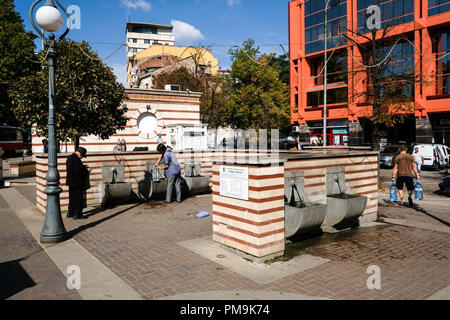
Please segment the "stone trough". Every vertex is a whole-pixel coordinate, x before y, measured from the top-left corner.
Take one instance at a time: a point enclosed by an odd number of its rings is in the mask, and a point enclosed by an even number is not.
[[[358,218],[362,215],[367,205],[367,197],[356,195],[346,193],[345,176],[345,167],[335,167],[333,168],[328,168],[326,178],[327,202],[327,213],[323,225],[324,230],[328,232],[336,232],[345,229],[359,226]]]
[[[325,218],[327,211],[327,205],[323,204],[306,202],[304,194],[304,171],[295,171],[291,173],[285,173],[285,238],[295,238],[318,232],[321,232],[321,226]]]
[[[132,188],[131,183],[125,181],[125,164],[115,164],[103,163],[102,166],[103,197],[102,202],[102,206],[106,206],[122,204],[127,202],[130,200],[132,193]]]

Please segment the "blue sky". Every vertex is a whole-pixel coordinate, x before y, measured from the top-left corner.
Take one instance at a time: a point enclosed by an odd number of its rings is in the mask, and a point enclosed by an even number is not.
[[[81,30],[71,30],[68,36],[75,40],[84,40],[88,41],[100,57],[106,57],[116,49],[120,44],[125,43],[125,27],[128,7],[131,21],[153,23],[169,25],[178,21],[184,22],[176,32],[176,45],[203,45],[212,49],[215,56],[220,60],[231,45],[240,45],[246,38],[253,38],[260,47],[262,52],[272,52],[276,44],[282,43],[288,50],[288,0],[60,0],[64,6],[77,5],[81,8]],[[124,80],[126,56],[124,47],[112,57],[104,61],[114,69],[120,80]],[[34,0],[15,0],[16,9],[21,15],[27,30],[33,30],[28,15],[29,9]],[[221,64],[222,68],[229,68],[231,64],[228,55]],[[282,54],[282,49],[278,48],[277,54]]]

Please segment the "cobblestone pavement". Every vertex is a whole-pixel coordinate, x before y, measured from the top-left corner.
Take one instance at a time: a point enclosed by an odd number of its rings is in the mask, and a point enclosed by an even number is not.
[[[17,300],[50,300],[54,299],[63,300],[82,299],[76,291],[69,291],[66,287],[66,278],[42,248],[35,240],[14,212],[0,195],[0,300],[8,299]],[[33,187],[23,192],[25,193],[33,192]]]
[[[212,291],[225,291],[246,290],[284,292],[340,299],[425,299],[437,291],[450,285],[450,234],[417,228],[389,224],[347,231],[335,235],[325,234],[318,238],[287,245],[286,257],[304,253],[332,260],[312,269],[289,276],[265,285],[260,285],[178,245],[182,241],[208,236],[212,234],[212,217],[196,218],[195,214],[200,211],[211,211],[211,195],[187,199],[184,203],[165,204],[153,201],[147,204],[127,205],[107,210],[90,210],[88,220],[70,220],[63,217],[66,227],[81,245],[146,299],[155,299],[187,293],[198,293]],[[367,266],[376,265],[381,268],[381,290],[369,290],[366,285],[368,277]],[[395,215],[417,214],[409,211],[414,209],[401,208],[400,214],[394,207],[380,206],[380,214]],[[424,209],[437,215],[438,209],[430,209],[431,204],[423,203]]]

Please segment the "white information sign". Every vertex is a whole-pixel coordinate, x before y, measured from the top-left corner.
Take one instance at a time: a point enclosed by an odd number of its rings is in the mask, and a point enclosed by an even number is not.
[[[221,196],[233,198],[248,201],[249,199],[249,178],[248,167],[240,167],[224,166],[220,166],[220,194]]]

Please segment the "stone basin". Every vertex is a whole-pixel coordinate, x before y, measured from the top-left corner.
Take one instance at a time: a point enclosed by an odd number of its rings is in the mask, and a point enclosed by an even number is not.
[[[116,205],[125,203],[129,201],[131,197],[132,192],[132,188],[131,183],[125,182],[120,182],[116,183],[105,183],[105,187],[104,196],[102,203],[104,205]]]
[[[292,206],[288,204],[285,205],[285,237],[288,238],[305,234],[310,232],[314,230],[318,230],[322,224],[326,216],[327,212],[327,205],[322,204],[318,204],[306,203],[304,207],[299,208],[296,206]]]
[[[362,215],[366,208],[367,204],[367,197],[342,193],[343,194],[329,195],[327,197],[327,213],[323,225],[329,227],[333,228],[340,229],[340,225],[344,225],[347,221],[354,225],[357,224],[357,218]]]

